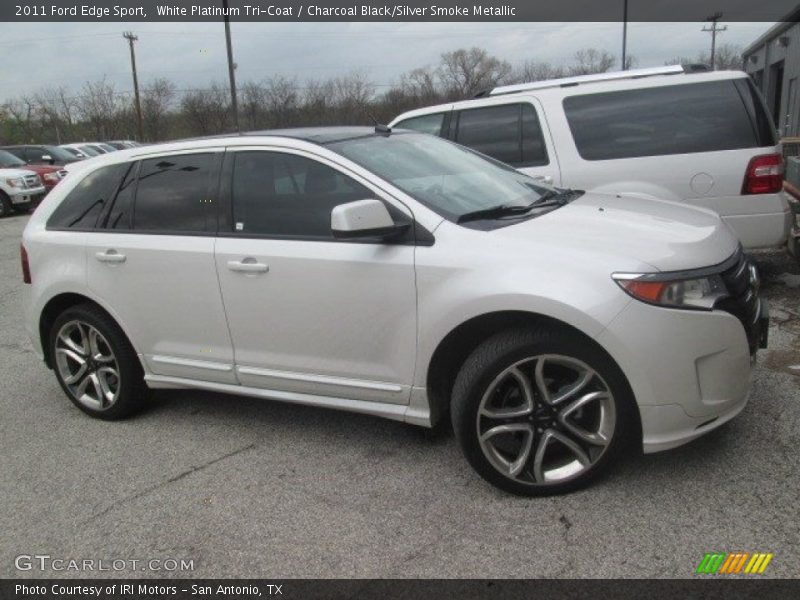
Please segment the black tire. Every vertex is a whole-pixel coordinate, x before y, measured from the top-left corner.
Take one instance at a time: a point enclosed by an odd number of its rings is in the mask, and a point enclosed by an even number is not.
[[[8,196],[4,192],[0,191],[0,217],[5,217],[13,213],[13,205]]]
[[[469,463],[486,480],[501,489],[518,495],[533,496],[567,493],[585,486],[604,473],[639,430],[637,409],[629,386],[622,372],[608,355],[588,338],[565,328],[546,325],[535,328],[500,332],[480,344],[465,361],[455,380],[452,396],[451,415],[455,434]],[[583,471],[555,482],[545,482],[546,476],[537,481],[533,461],[543,435],[552,429],[567,436],[575,437],[559,423],[551,406],[544,403],[534,376],[530,395],[539,415],[519,416],[526,431],[500,434],[527,441],[530,432],[529,459],[519,459],[511,464],[525,465],[517,477],[501,472],[488,457],[479,438],[490,428],[483,425],[485,412],[478,414],[485,394],[489,400],[502,397],[501,403],[506,403],[515,383],[501,391],[501,375],[516,365],[534,374],[538,360],[543,354],[546,361],[555,360],[555,366],[548,369],[564,369],[552,355],[558,355],[588,367],[597,376],[587,386],[607,387],[611,397],[603,396],[603,414],[611,416],[613,432],[607,436],[609,441],[598,449],[589,443],[585,458],[594,452],[596,457],[587,467],[580,463]],[[537,419],[547,419],[547,410],[551,411],[550,422],[539,428]],[[609,417],[601,417],[598,408],[593,418],[608,424]],[[506,405],[489,407],[495,416]],[[520,384],[515,397],[525,397]],[[583,448],[583,440],[571,439]],[[515,446],[509,457],[518,456]],[[570,404],[570,400],[558,405],[564,407]],[[506,424],[504,420],[488,422]],[[543,457],[552,450],[543,450]]]
[[[138,356],[126,336],[117,324],[109,315],[94,304],[88,303],[72,306],[61,313],[54,322],[48,336],[48,349],[50,361],[60,385],[69,398],[77,407],[90,416],[105,420],[115,420],[124,418],[138,411],[143,407],[150,395],[150,391],[144,381],[144,374]],[[77,322],[85,324],[99,332],[103,339],[102,343],[105,350],[110,350],[117,366],[118,377],[114,377],[116,397],[108,406],[101,408],[92,407],[78,399],[66,382],[58,361],[56,348],[59,334],[66,325]]]
[[[14,213],[24,214],[25,213],[29,213],[33,207],[32,202],[26,202],[28,203],[23,203],[15,205],[12,205],[12,209]]]

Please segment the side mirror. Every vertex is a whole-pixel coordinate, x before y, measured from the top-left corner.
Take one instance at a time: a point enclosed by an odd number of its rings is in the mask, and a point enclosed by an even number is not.
[[[54,163],[54,159],[50,155],[46,154],[44,155],[42,155],[41,160],[48,163],[52,165]]]
[[[406,230],[410,224],[401,224],[395,223],[384,203],[376,199],[368,199],[355,201],[333,207],[331,214],[331,229],[335,238],[346,239],[373,237],[387,237],[396,235]]]

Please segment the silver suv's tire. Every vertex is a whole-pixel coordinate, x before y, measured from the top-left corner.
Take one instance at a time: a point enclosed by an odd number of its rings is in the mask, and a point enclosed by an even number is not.
[[[635,405],[628,385],[620,370],[606,354],[590,340],[570,331],[548,326],[529,330],[512,330],[500,333],[483,342],[466,360],[455,381],[452,398],[452,420],[455,432],[468,461],[483,478],[498,487],[513,493],[532,496],[564,493],[584,486],[603,472],[623,447],[626,436],[638,431]]]
[[[88,303],[67,308],[55,321],[50,332],[48,350],[51,364],[62,388],[73,403],[84,412],[94,417],[109,420],[124,418],[140,409],[149,395],[139,360],[129,341],[114,320],[96,306]]]

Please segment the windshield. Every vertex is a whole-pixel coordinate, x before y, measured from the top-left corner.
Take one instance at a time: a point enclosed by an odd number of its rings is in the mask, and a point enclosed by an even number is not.
[[[44,151],[51,156],[54,160],[68,162],[72,162],[76,161],[76,157],[72,155],[63,149],[58,147],[52,146],[44,146]]]
[[[9,152],[4,150],[0,150],[0,168],[15,168],[25,166],[25,162],[20,159]]]
[[[97,156],[101,153],[90,146],[80,146],[79,151],[83,153],[87,156]]]
[[[522,173],[467,149],[433,136],[411,133],[397,133],[387,136],[372,136],[331,143],[327,147],[383,178],[449,220],[456,221],[465,214],[500,206],[527,206],[538,199],[550,189]]]

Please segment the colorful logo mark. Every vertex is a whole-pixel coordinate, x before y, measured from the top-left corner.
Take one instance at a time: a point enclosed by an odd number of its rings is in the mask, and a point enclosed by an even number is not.
[[[774,556],[773,553],[756,553],[738,552],[736,553],[706,553],[696,570],[697,574],[763,574],[766,568]]]

